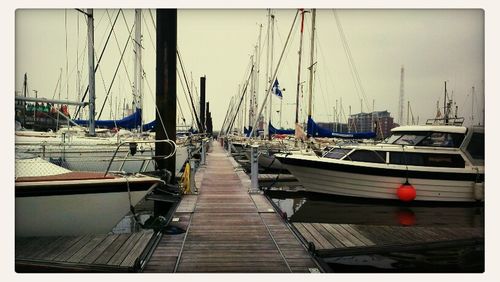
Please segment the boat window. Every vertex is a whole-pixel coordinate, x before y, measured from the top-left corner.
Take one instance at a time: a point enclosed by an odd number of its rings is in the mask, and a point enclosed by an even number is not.
[[[426,137],[428,133],[426,132],[421,132],[423,133],[419,133],[405,134],[400,138],[396,140],[393,144],[406,145],[416,145]]]
[[[480,159],[484,160],[484,133],[475,133],[477,132],[473,133],[470,141],[468,145],[467,146],[467,151],[473,159]]]
[[[324,155],[324,157],[329,158],[336,159],[340,159],[346,155],[350,150],[351,149],[349,149],[336,148],[328,152]]]
[[[402,136],[403,135],[399,133],[395,133],[385,139],[383,142],[384,143],[391,144]]]
[[[357,161],[367,162],[378,163],[385,163],[386,161],[386,152],[384,151],[359,150],[358,150],[356,150],[350,154],[347,158],[348,160]]]
[[[410,165],[419,166],[444,167],[465,167],[465,162],[461,155],[457,154],[446,154],[426,153],[422,153],[390,152],[390,159],[389,163],[392,164]]]
[[[418,146],[422,146],[445,147],[452,147],[459,148],[464,138],[464,134],[456,134],[439,132],[435,132],[428,136],[419,143]]]

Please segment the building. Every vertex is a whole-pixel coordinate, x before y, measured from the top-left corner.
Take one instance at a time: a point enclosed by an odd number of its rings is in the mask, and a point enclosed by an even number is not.
[[[319,127],[324,128],[330,130],[334,132],[348,132],[348,126],[346,123],[328,122],[318,122],[316,123]]]
[[[365,132],[376,131],[378,139],[383,139],[390,135],[390,130],[395,127],[394,119],[387,110],[383,111],[376,111],[369,113],[362,113],[354,114],[349,117],[348,122],[349,132]]]

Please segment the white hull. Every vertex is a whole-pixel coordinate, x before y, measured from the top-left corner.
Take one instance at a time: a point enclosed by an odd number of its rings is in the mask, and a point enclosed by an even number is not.
[[[115,192],[113,193],[102,193],[70,195],[48,196],[20,197],[16,197],[15,206],[15,236],[71,236],[96,233],[107,233],[129,212],[129,201],[127,192]],[[134,207],[150,190],[144,191],[135,191],[131,192],[131,202]]]
[[[398,199],[396,192],[398,187],[407,180],[400,177],[382,176],[363,174],[335,171],[317,168],[312,168],[287,164],[286,167],[304,186],[308,191],[354,197],[385,199]],[[471,181],[440,180],[409,178],[409,182],[416,190],[416,201],[452,201],[471,202],[476,201],[475,192],[475,183]]]

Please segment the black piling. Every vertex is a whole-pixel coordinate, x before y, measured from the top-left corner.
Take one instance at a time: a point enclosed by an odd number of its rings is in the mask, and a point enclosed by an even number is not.
[[[177,59],[176,55],[177,29],[177,9],[157,9],[157,42],[156,48],[157,52],[156,65],[156,103],[158,110],[156,113],[156,140],[162,140],[169,139],[175,142],[176,136],[176,67]],[[166,143],[156,143],[155,154],[158,158],[158,169],[167,169],[171,174],[170,183],[175,185],[175,155],[167,159],[161,159],[161,156],[169,155],[172,151],[172,146]],[[167,212],[170,207],[169,203],[155,201],[155,214],[163,214]]]
[[[204,77],[200,77],[200,120],[202,127],[202,129],[200,129],[202,132],[206,132],[206,127],[207,129],[206,122],[206,114],[205,110],[206,94],[206,76],[202,76]]]
[[[212,119],[209,104],[209,102],[206,102],[206,132],[210,135],[212,135],[213,131],[212,123]]]

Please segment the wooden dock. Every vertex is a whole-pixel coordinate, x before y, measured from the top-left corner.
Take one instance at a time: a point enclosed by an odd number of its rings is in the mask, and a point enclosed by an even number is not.
[[[184,196],[175,213],[172,223],[186,232],[172,235],[164,234],[143,271],[147,272],[265,272],[269,273],[288,272],[318,272],[318,266],[300,241],[285,222],[276,212],[262,194],[248,194],[250,181],[247,175],[237,168],[237,164],[221,147],[217,142],[213,142],[212,150],[207,157],[207,165],[197,171],[196,182],[200,194]]]
[[[16,272],[133,272],[140,271],[140,258],[143,257],[149,243],[154,234],[152,230],[126,234],[105,234],[74,236],[27,237],[16,238],[15,245],[15,262]]]
[[[334,256],[346,256],[407,251],[414,251],[427,249],[451,247],[475,245],[484,243],[484,229],[473,227],[442,227],[396,226],[341,224],[311,223],[303,223],[297,222],[292,225],[300,235],[303,241],[309,245],[312,252],[321,257]]]

